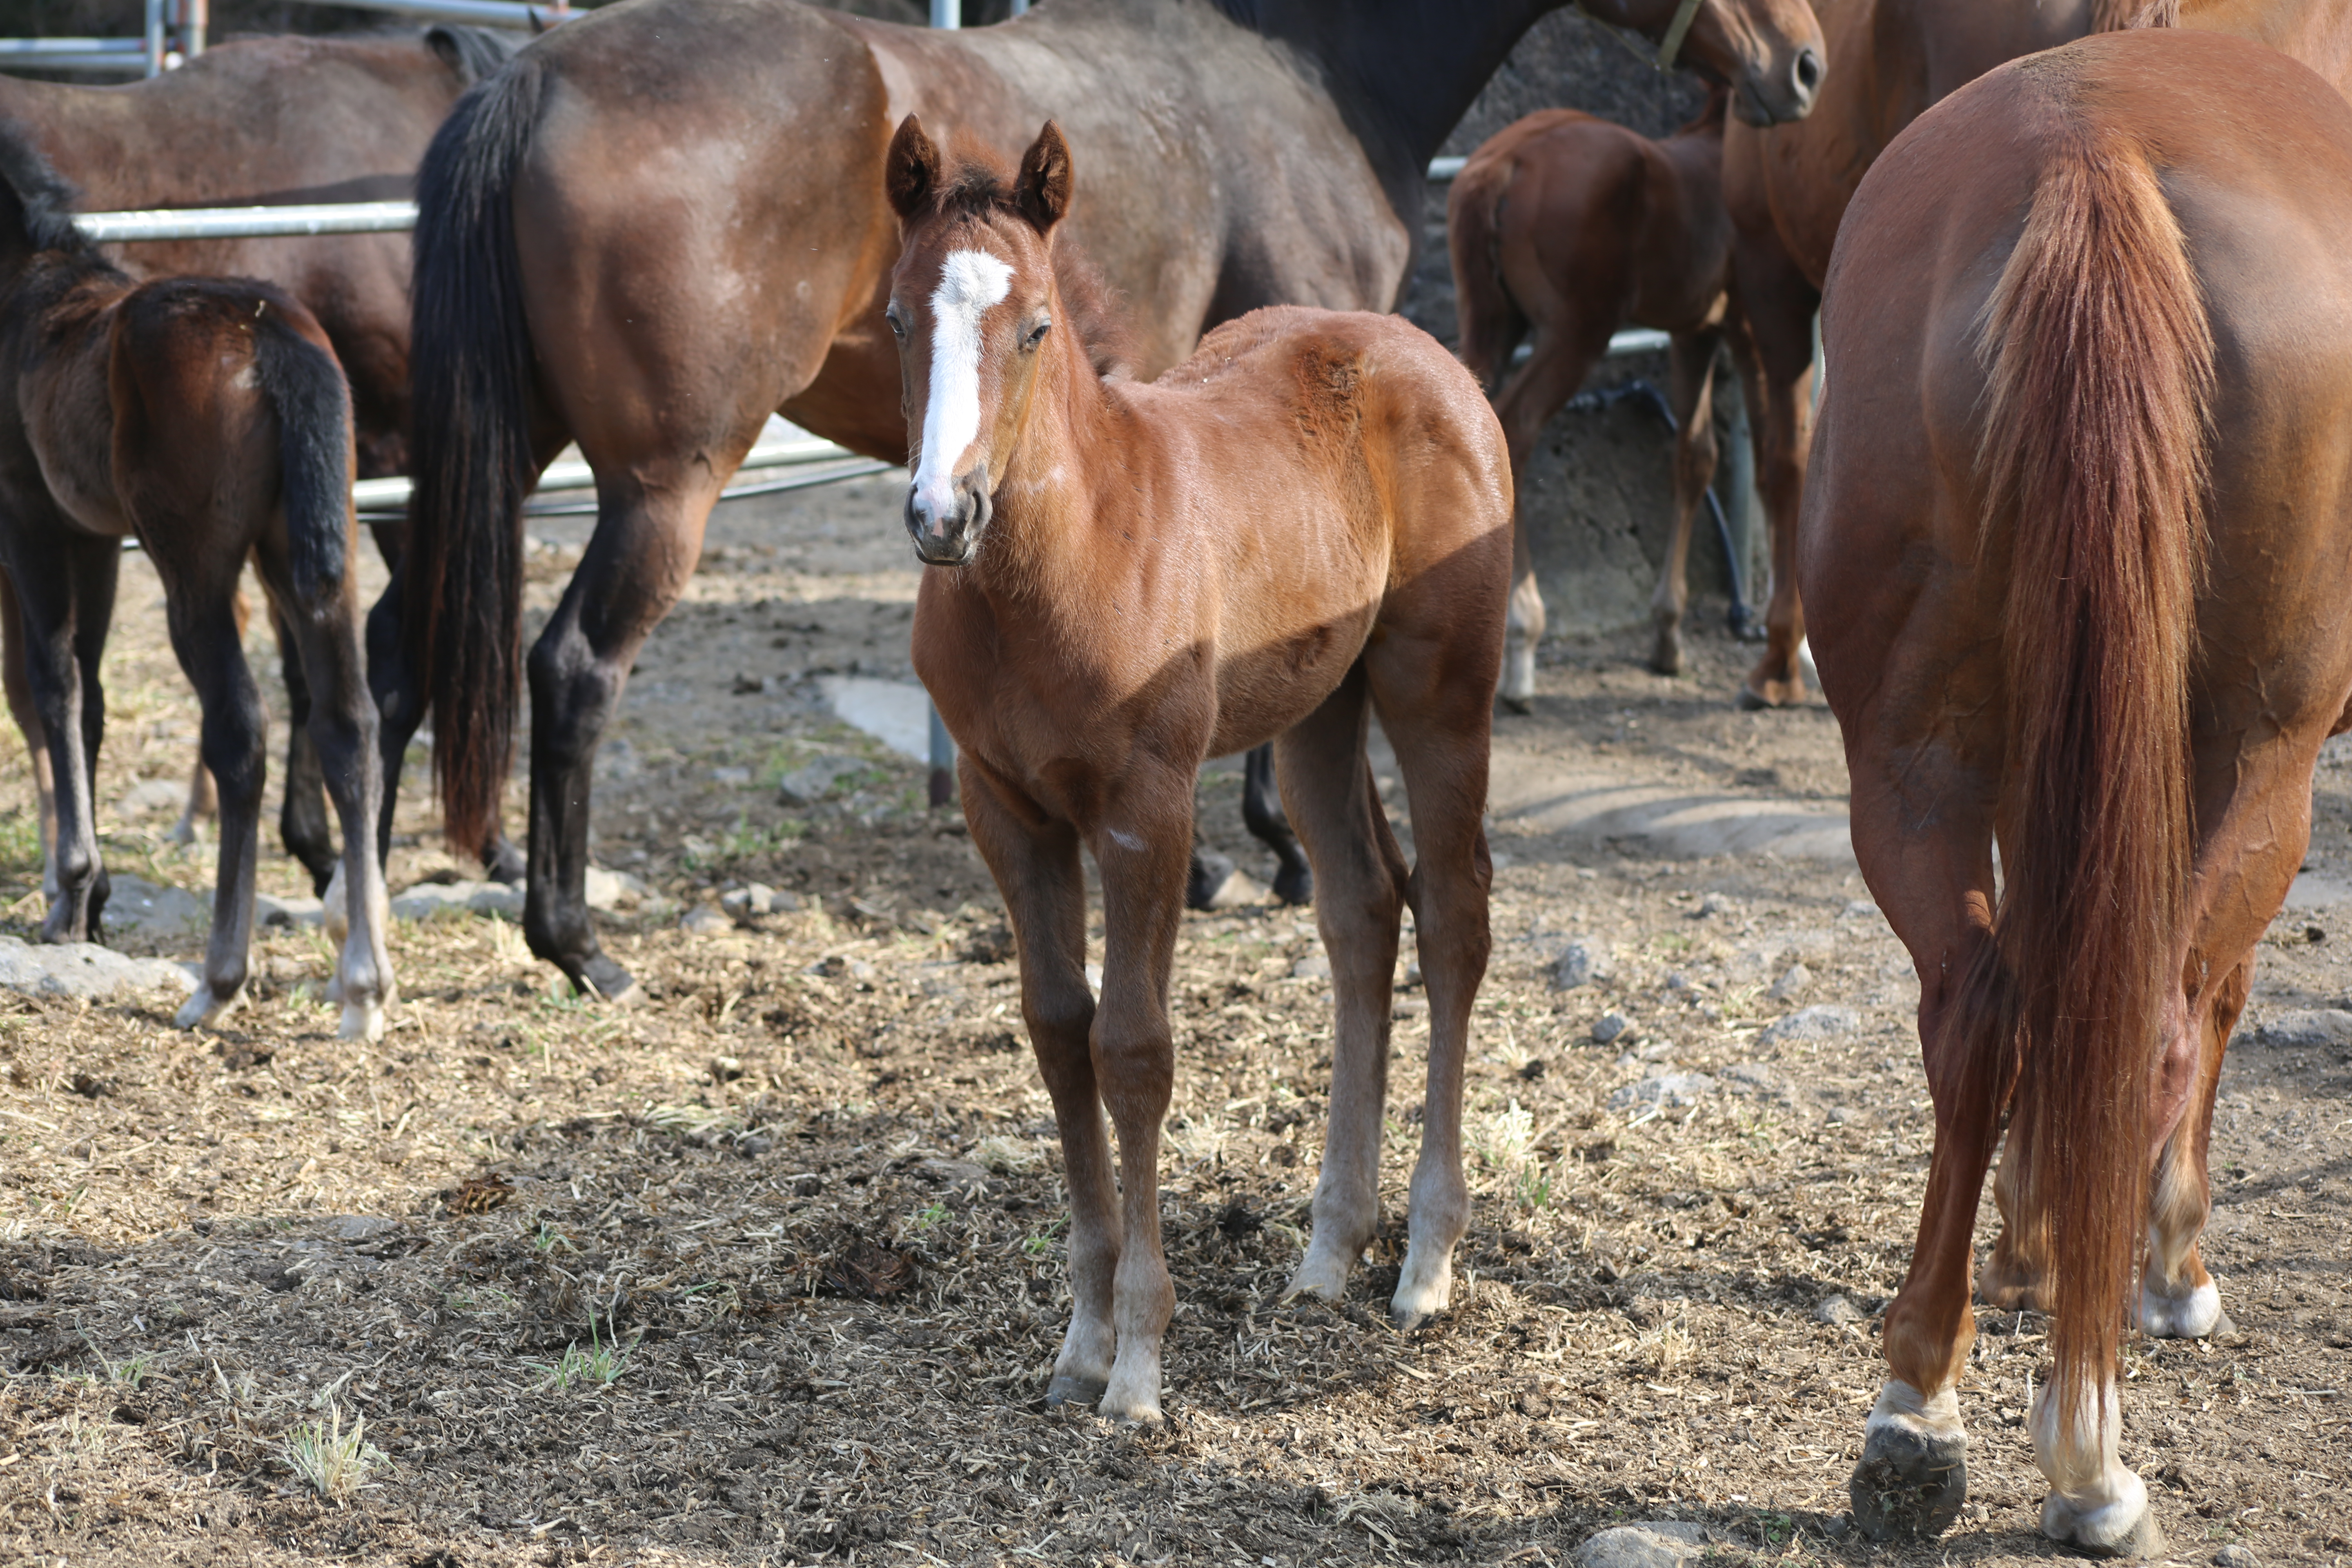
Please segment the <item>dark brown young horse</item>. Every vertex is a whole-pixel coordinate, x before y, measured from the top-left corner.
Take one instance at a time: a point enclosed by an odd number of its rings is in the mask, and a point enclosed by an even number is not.
[[[1661,142],[1576,110],[1548,110],[1525,117],[1485,142],[1469,157],[1448,195],[1448,236],[1460,323],[1460,357],[1494,394],[1517,479],[1538,436],[1605,354],[1612,333],[1630,322],[1671,333],[1671,410],[1677,426],[1672,543],[1654,592],[1654,669],[1672,675],[1683,667],[1681,620],[1687,598],[1686,564],[1692,524],[1717,463],[1710,399],[1717,351],[1727,335],[1744,360],[1747,339],[1727,297],[1731,228],[1720,195],[1726,94],[1717,89],[1700,119]],[[1535,653],[1546,616],[1534,569],[1527,518],[1515,526],[1514,581],[1500,700],[1523,712],[1533,693]],[[1530,358],[1513,371],[1511,354],[1532,332]]]
[[[1130,309],[1135,366],[1154,374],[1188,354],[1203,328],[1271,302],[1389,310],[1416,246],[1425,163],[1518,36],[1557,0],[1433,7],[1420,0],[1062,0],[1003,26],[939,34],[843,17],[781,1],[648,0],[592,13],[542,38],[453,113],[423,170],[415,335],[419,416],[414,557],[377,614],[403,618],[409,667],[380,681],[392,765],[430,702],[446,820],[460,844],[488,830],[509,767],[520,665],[519,508],[537,472],[570,437],[600,475],[598,529],[532,655],[529,942],[584,988],[618,997],[632,981],[599,947],[583,897],[593,753],[636,649],[683,589],[712,500],[774,410],[855,449],[898,460],[908,450],[895,353],[880,313],[898,230],[881,182],[891,129],[910,110],[940,113],[1008,161],[1044,120],[1057,113],[1093,179],[1070,224]],[[1804,0],[1703,0],[1683,45],[1684,59],[1733,86],[1735,111],[1766,121],[1803,113],[1819,78],[1818,28]],[[1588,0],[1596,16],[1659,36],[1681,10],[1679,0]]]
[[[1847,740],[1857,856],[1922,979],[1919,1026],[1937,1129],[1916,1251],[1883,1335],[1890,1371],[1852,1485],[1857,1519],[1874,1535],[1942,1530],[1966,1496],[1965,1438],[1955,1393],[1971,1343],[1970,1244],[1981,1184],[2007,1114],[2004,1244],[2034,1262],[2058,1370],[2030,1414],[2050,1536],[2099,1552],[2150,1550],[2158,1537],[2143,1484],[2117,1458],[2116,1342],[2146,1245],[2137,1321],[2152,1335],[2209,1332],[2221,1302],[2196,1247],[2210,1204],[2204,1158],[2221,1053],[2248,994],[2256,942],[2279,908],[2308,843],[2312,768],[2323,740],[2352,724],[2352,485],[2341,455],[2352,405],[2352,110],[2327,82],[2284,55],[2233,38],[2164,29],[2096,37],[1999,69],[1919,118],[1862,182],[1829,268],[1824,331],[1831,377],[1807,490],[1799,563],[1823,686]]]
[[[1004,897],[1018,941],[1024,1016],[1061,1131],[1070,1197],[1073,1313],[1047,1400],[1097,1399],[1102,1415],[1144,1421],[1160,1415],[1160,1340],[1174,1301],[1160,1239],[1158,1158],[1175,1064],[1167,1001],[1192,832],[1194,773],[1204,758],[1276,739],[1284,798],[1320,882],[1317,910],[1338,993],[1330,1127],[1309,1247],[1290,1289],[1336,1300],[1375,1227],[1391,983],[1404,905],[1413,908],[1433,1022],[1424,1129],[1393,1316],[1409,1327],[1448,1304],[1451,1251],[1469,1219],[1458,1146],[1463,1062],[1472,1005],[1487,961],[1489,862],[1483,832],[1489,722],[1508,584],[1511,484],[1501,433],[1477,386],[1433,340],[1394,317],[1269,308],[1215,331],[1193,357],[1149,385],[1099,378],[1076,330],[1061,218],[1073,201],[1070,151],[1049,121],[1010,186],[982,164],[950,170],[912,116],[890,148],[887,190],[908,229],[887,307],[904,364],[907,423],[920,431],[906,520],[926,573],[914,625],[915,663],[959,746],[966,818]],[[1395,747],[1412,806],[1418,864],[1409,873],[1379,801],[1363,749],[1371,710]],[[1107,937],[1100,1006],[1086,979],[1084,848],[1101,870]],[[1118,1180],[1104,1135],[1105,1109],[1118,1136]]]
[[[510,56],[521,36],[467,27],[435,27],[420,35],[241,39],[221,45],[165,75],[121,86],[96,88],[0,76],[0,117],[17,125],[60,175],[79,188],[84,211],[404,199],[428,142],[461,90]],[[106,247],[110,258],[133,278],[183,275],[263,278],[301,300],[319,320],[351,381],[362,478],[404,470],[408,421],[408,239],[402,234],[354,234],[310,237],[141,243]],[[322,889],[336,861],[319,770],[305,723],[309,702],[291,630],[278,625],[293,721],[280,831]],[[46,738],[28,700],[10,611],[0,610],[0,673],[32,754],[45,852],[54,852],[54,813]],[[399,530],[378,528],[379,547],[396,559]],[[11,593],[0,573],[0,606]]]
[[[71,224],[72,193],[16,130],[0,120],[0,559],[14,580],[24,624],[29,688],[47,738],[57,791],[58,891],[44,930],[51,942],[96,938],[109,889],[93,832],[92,789],[104,722],[100,668],[124,537],[136,536],[163,578],[173,647],[203,705],[203,759],[218,784],[221,831],[214,917],[202,983],[178,1017],[183,1027],[210,1023],[236,1004],[247,973],[264,761],[265,718],[237,636],[236,585],[247,559],[254,559],[284,624],[293,628],[314,693],[308,724],[343,827],[352,930],[336,973],[345,1037],[378,1037],[393,977],[383,942],[387,913],[371,827],[381,800],[375,713],[365,685],[356,587],[351,573],[352,445],[349,393],[318,322],[287,294],[259,282],[173,278],[138,285],[106,262]]]

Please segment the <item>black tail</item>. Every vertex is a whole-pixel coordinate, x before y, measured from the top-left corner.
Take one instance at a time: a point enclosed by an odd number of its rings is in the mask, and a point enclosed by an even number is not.
[[[461,85],[468,87],[489,77],[530,40],[527,37],[510,30],[444,24],[426,28],[422,38],[426,47],[441,58],[457,76]]]
[[[285,312],[286,301],[272,299],[255,324],[255,365],[257,381],[278,416],[279,437],[282,504],[287,526],[290,576],[302,603],[312,605],[342,591],[353,521],[350,489],[354,472],[350,395],[344,373],[331,353],[297,331]]]
[[[514,172],[528,148],[539,113],[543,68],[528,51],[462,98],[429,147],[418,176],[412,326],[415,478],[402,595],[404,653],[429,702],[435,735],[434,757],[449,843],[471,851],[487,842],[498,821],[499,795],[509,764],[520,675],[521,505],[537,475],[529,437],[532,359],[509,198]]]

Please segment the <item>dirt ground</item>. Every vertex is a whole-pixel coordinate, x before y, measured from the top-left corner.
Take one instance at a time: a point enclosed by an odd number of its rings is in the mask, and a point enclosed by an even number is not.
[[[0,994],[0,1561],[130,1564],[334,1559],[426,1567],[583,1563],[1558,1563],[1605,1522],[1680,1517],[1717,1527],[1717,1560],[1970,1564],[2049,1558],[2021,1415],[2040,1363],[2040,1321],[1986,1310],[1965,1391],[1973,1498],[1961,1525],[1929,1548],[1881,1552],[1847,1535],[1844,1486],[1879,1380],[1877,1318],[1905,1271],[1931,1128],[1911,1025],[1916,983],[1849,862],[1739,855],[1666,859],[1651,841],[1542,831],[1498,812],[1493,967],[1478,1006],[1466,1112],[1476,1208],[1451,1314],[1412,1335],[1387,1327],[1426,1033],[1426,1003],[1400,991],[1382,1234],[1339,1310],[1277,1300],[1305,1232],[1328,1089],[1329,999],[1308,914],[1263,906],[1187,918],[1175,984],[1180,1068],[1161,1196],[1179,1303],[1168,1342],[1166,1426],[1139,1433],[1041,1405],[1066,1310],[1053,1121],[1024,1045],[1000,905],[953,814],[926,811],[919,769],[828,717],[814,675],[902,675],[915,573],[884,480],[722,509],[692,593],[640,660],[598,780],[596,856],[646,889],[603,927],[648,998],[626,1012],[571,1000],[504,921],[466,917],[395,931],[403,999],[380,1047],[337,1042],[316,931],[266,931],[251,1003],[215,1034],[174,1032],[163,1001],[81,1005]],[[2221,1092],[2210,1257],[2237,1328],[2212,1343],[2127,1343],[2126,1443],[2181,1563],[2242,1542],[2266,1563],[2352,1555],[2352,1308],[2345,1271],[2352,1080],[2344,1047],[2264,1045],[2258,1026],[2284,1010],[2344,1005],[2352,918],[2324,901],[2281,920]],[[1500,722],[1498,748],[1718,802],[1842,802],[1844,771],[1827,712],[1743,715],[1727,702],[1745,652],[1708,630],[1685,679],[1643,673],[1636,637],[1551,647],[1535,715]],[[152,880],[208,884],[210,849],[168,843],[169,811],[117,809],[139,784],[182,774],[196,714],[163,648],[153,575],[131,558],[108,672],[113,719],[100,788],[110,865]],[[8,932],[29,934],[41,907],[25,763],[0,747],[0,903]],[[2313,876],[2352,890],[2352,752],[2325,769]],[[414,762],[393,885],[466,872],[439,849]],[[302,1439],[365,1426],[342,1497],[325,1498],[291,1462]],[[797,896],[798,907],[695,932],[684,918],[751,880]],[[541,521],[533,605],[551,603],[583,525]],[[1240,836],[1234,776],[1203,783],[1207,836],[1264,874]],[[787,805],[777,783],[825,755],[859,763],[813,805]],[[1573,938],[1602,957],[1591,982],[1555,990],[1552,965]],[[1664,1074],[1705,1075],[1685,1105],[1620,1094]],[[1829,1027],[1767,1030],[1807,1005],[1852,1010]],[[265,884],[300,891],[299,870],[268,846]]]

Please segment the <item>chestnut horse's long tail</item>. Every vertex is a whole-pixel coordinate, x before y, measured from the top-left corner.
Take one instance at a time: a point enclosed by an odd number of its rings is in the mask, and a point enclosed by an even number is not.
[[[520,683],[523,501],[537,475],[530,433],[532,353],[508,195],[539,116],[542,64],[528,52],[463,96],[428,149],[418,176],[412,326],[415,482],[402,574],[403,650],[428,701],[434,727],[434,757],[449,843],[472,852],[488,841],[498,822],[500,792],[509,766]]]
[[[1956,1023],[1975,1048],[1963,1056],[1992,1085],[2016,1072],[2011,1121],[2022,1211],[2011,1223],[2046,1233],[2052,1248],[2058,1422],[2100,1421],[2145,1215],[2149,1082],[2178,993],[2193,865],[2189,711],[2213,341],[2181,231],[2141,147],[2062,106],[2024,230],[1982,315],[1980,352],[1990,370],[1980,461],[1990,503],[1981,551],[1989,566],[2009,554],[2003,643],[2007,685],[2007,750],[1999,817],[2005,879],[1986,954],[1965,980]]]
[[[1502,279],[1498,251],[1502,206],[1517,162],[1509,156],[1470,162],[1458,174],[1447,196],[1447,242],[1455,290],[1459,337],[1458,357],[1492,396],[1508,372],[1511,354],[1527,331],[1528,321]]]

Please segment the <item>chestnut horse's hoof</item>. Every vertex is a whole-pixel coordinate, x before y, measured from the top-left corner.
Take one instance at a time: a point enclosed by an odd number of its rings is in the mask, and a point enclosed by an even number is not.
[[[1045,1394],[1046,1408],[1053,1409],[1067,1405],[1094,1405],[1100,1400],[1108,1387],[1108,1380],[1057,1374],[1051,1381]]]
[[[1742,687],[1736,700],[1739,709],[1749,711],[1803,706],[1807,700],[1807,689],[1801,679],[1793,676],[1786,679],[1759,680],[1753,677]]]
[[[2181,1298],[2165,1296],[2144,1284],[2137,1316],[2142,1332],[2153,1338],[2200,1339],[2235,1328],[2221,1306],[2217,1287],[2210,1280]]]
[[[1927,1432],[1908,1423],[1873,1423],[1867,1433],[1864,1452],[1848,1484],[1856,1528],[1873,1541],[1924,1541],[1940,1534],[1957,1520],[1967,1496],[1966,1436]]]

